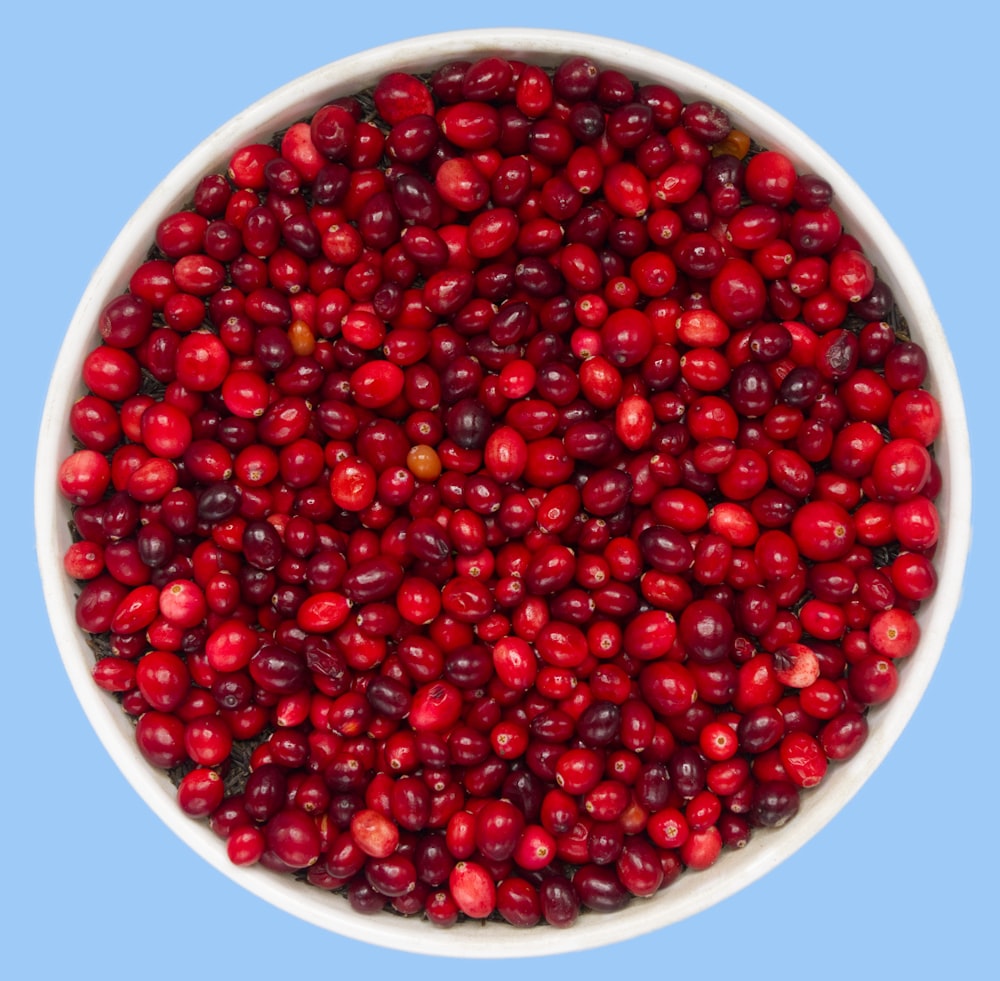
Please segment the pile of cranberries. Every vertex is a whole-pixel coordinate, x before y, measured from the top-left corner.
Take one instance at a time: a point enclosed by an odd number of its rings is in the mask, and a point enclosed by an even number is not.
[[[832,186],[734,128],[723,109],[572,56],[551,70],[494,56],[446,64],[424,77],[393,71],[364,94],[330,101],[268,142],[239,147],[223,172],[203,177],[185,209],[165,217],[126,291],[105,305],[68,424],[77,443],[57,477],[76,531],[63,563],[79,587],[75,618],[96,649],[95,684],[119,697],[144,758],[173,777],[179,807],[224,838],[231,862],[287,871],[367,912],[390,909],[444,926],[469,917],[568,927],[583,910],[617,910],[796,816],[802,794],[866,742],[868,708],[890,698],[921,633],[913,612],[934,590],[940,475],[930,450],[942,424],[939,404],[925,388],[927,356],[908,336],[890,291],[832,206]]]

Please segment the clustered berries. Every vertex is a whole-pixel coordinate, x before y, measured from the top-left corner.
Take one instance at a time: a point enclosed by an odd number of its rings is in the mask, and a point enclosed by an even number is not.
[[[80,585],[75,618],[99,652],[92,675],[132,718],[141,754],[173,777],[183,812],[210,823],[237,865],[260,863],[345,895],[361,913],[390,909],[444,926],[466,917],[568,927],[583,910],[615,910],[795,817],[803,793],[866,741],[868,708],[893,696],[900,662],[919,646],[918,607],[935,589],[938,402],[925,388],[927,355],[908,337],[890,291],[836,212],[831,185],[734,128],[723,109],[571,56],[552,70],[493,56],[444,65],[425,77],[393,71],[366,93],[332,100],[269,141],[237,148],[225,173],[204,176],[185,209],[164,217],[127,290],[104,307],[69,421],[77,445],[58,473],[76,528],[64,568]]]

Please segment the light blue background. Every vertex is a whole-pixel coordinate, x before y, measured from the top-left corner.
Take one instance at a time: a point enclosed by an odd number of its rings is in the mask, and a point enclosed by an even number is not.
[[[346,977],[532,978],[641,976],[866,978],[987,975],[995,957],[997,853],[997,480],[997,85],[994,17],[982,3],[912,4],[634,0],[548,4],[525,2],[210,2],[21,4],[5,19],[0,207],[0,392],[5,449],[0,457],[3,646],[0,659],[0,973],[9,978]],[[92,271],[129,215],[177,161],[232,114],[294,77],[346,54],[385,42],[444,29],[542,25],[601,33],[655,47],[714,72],[755,94],[808,132],[850,171],[896,229],[924,274],[954,350],[971,420],[978,508],[963,603],[928,694],[885,764],[826,831],[767,878],[704,914],[653,935],[582,955],[546,960],[477,963],[409,957],[324,933],[246,894],[189,852],[141,803],[106,755],[73,698],[46,621],[35,564],[31,519],[34,446],[47,380],[66,326]]]

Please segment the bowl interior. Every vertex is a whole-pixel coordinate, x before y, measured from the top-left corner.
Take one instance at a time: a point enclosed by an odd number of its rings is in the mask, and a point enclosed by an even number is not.
[[[847,803],[884,758],[916,708],[939,659],[958,600],[969,542],[971,483],[967,427],[958,380],[945,337],[925,287],[904,247],[866,196],[836,162],[784,118],[739,89],[695,67],[646,48],[606,38],[568,32],[514,30],[465,31],[414,39],[373,49],[313,71],[260,100],[207,138],[163,180],[123,229],[95,273],[72,320],[54,370],[41,426],[36,473],[36,528],[39,562],[50,619],[65,668],[90,722],[128,781],[167,825],[210,864],[258,896],[317,926],[382,946],[429,954],[471,957],[514,957],[580,950],[630,938],[691,916],[754,882],[807,842]],[[232,150],[305,118],[326,100],[366,89],[388,70],[426,71],[457,58],[473,58],[491,52],[553,66],[571,54],[587,54],[603,67],[619,69],[639,81],[668,83],[686,100],[705,97],[726,109],[735,123],[764,146],[786,152],[802,170],[823,175],[835,187],[835,207],[892,288],[912,334],[930,355],[928,387],[941,401],[945,423],[935,451],[944,479],[939,505],[944,533],[935,558],[941,584],[918,614],[923,634],[920,650],[900,671],[900,687],[893,700],[871,712],[872,732],[861,754],[831,770],[821,786],[805,796],[799,816],[778,832],[758,831],[745,850],[724,854],[711,870],[687,875],[649,901],[636,901],[612,916],[587,915],[586,925],[565,931],[549,929],[519,930],[499,922],[461,924],[445,932],[388,913],[366,918],[353,913],[344,900],[258,868],[238,869],[228,862],[223,845],[204,824],[185,817],[176,806],[172,783],[146,763],[135,748],[132,726],[113,699],[96,689],[90,676],[93,654],[74,621],[74,587],[62,571],[62,555],[70,543],[70,511],[56,489],[56,471],[72,447],[67,422],[72,403],[83,393],[80,371],[86,353],[98,343],[97,317],[106,302],[126,288],[130,271],[144,259],[160,218],[184,205],[201,175],[224,169]]]

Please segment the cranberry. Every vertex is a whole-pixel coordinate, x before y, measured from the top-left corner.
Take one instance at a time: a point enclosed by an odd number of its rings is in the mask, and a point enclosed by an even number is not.
[[[766,203],[780,208],[787,207],[795,198],[798,186],[798,176],[792,163],[785,155],[775,151],[763,151],[750,158],[744,171],[744,185],[749,196],[756,201]]]
[[[753,823],[763,827],[781,827],[797,814],[800,804],[800,798],[798,788],[788,780],[775,779],[762,782],[755,790],[751,806],[750,816]]]

